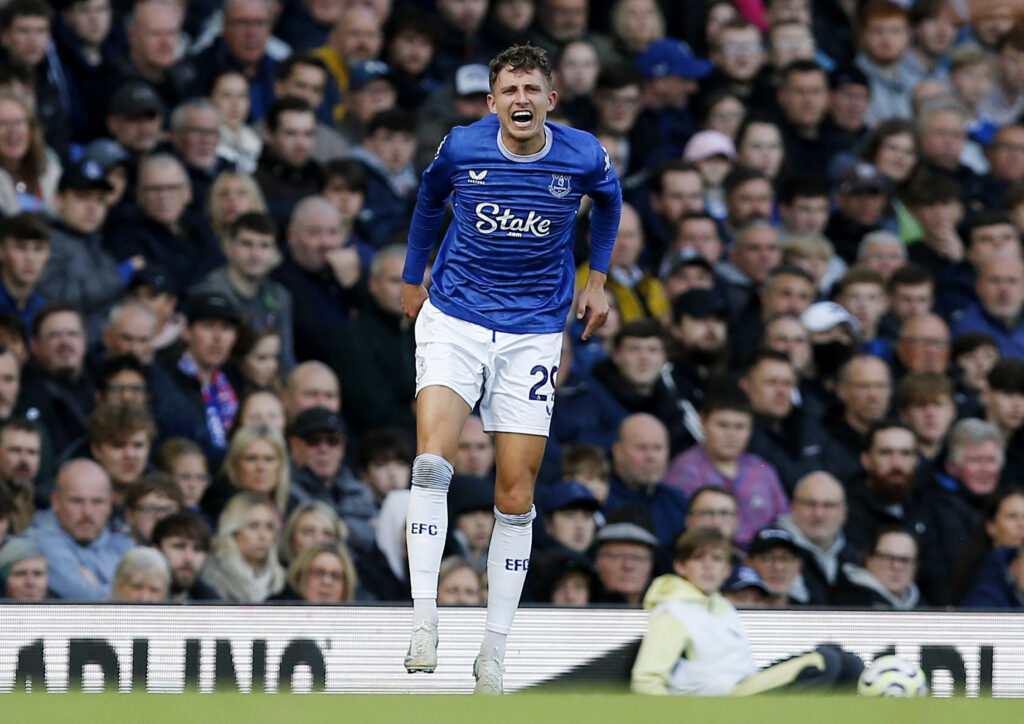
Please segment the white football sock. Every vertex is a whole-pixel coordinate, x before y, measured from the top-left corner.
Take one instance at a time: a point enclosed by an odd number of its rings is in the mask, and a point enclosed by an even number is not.
[[[485,635],[481,648],[481,653],[494,653],[502,660],[505,653],[505,642],[516,612],[527,573],[532,547],[532,523],[536,516],[535,508],[531,507],[530,513],[515,515],[505,514],[494,508],[495,522],[488,552],[487,570],[488,574],[488,598]]]
[[[411,593],[414,605],[413,627],[424,621],[437,622],[436,604],[439,568],[445,545],[448,521],[447,492],[454,472],[451,464],[441,457],[430,454],[421,454],[415,458],[412,471],[412,482],[407,514],[406,537],[410,574]]]

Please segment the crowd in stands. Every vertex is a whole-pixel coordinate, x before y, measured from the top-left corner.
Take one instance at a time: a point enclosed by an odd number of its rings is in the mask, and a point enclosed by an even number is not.
[[[688,528],[715,527],[732,542],[734,571],[722,590],[742,605],[1024,608],[1024,165],[1024,2],[1016,0],[330,0],[7,0],[0,8],[0,596],[5,599],[295,601],[409,600],[404,519],[415,443],[415,333],[401,306],[405,240],[421,174],[449,129],[488,115],[489,59],[512,43],[528,42],[548,50],[559,100],[548,121],[583,128],[600,138],[623,185],[624,204],[607,284],[610,317],[588,342],[576,321],[567,324],[549,440],[535,498],[539,513],[526,600],[567,605],[640,602],[652,578],[671,569],[674,542]],[[439,596],[441,604],[481,605],[493,513],[494,448],[478,416],[462,432],[449,504],[450,526]],[[576,241],[577,286],[588,278],[588,206],[583,203]]]

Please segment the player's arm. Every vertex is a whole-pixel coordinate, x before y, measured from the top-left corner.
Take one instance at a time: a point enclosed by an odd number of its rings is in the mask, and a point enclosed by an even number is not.
[[[588,340],[593,331],[601,327],[606,320],[609,312],[609,306],[604,290],[607,274],[595,270],[591,268],[585,285],[579,296],[576,318],[580,320],[586,319],[586,326],[581,336],[583,340]]]
[[[441,142],[433,161],[423,173],[409,232],[407,253],[403,274],[403,307],[409,319],[415,319],[428,295],[423,280],[427,264],[437,238],[444,214],[446,201],[452,191],[452,173],[453,165],[449,151],[449,135]]]
[[[681,621],[670,613],[663,612],[650,618],[647,631],[642,641],[631,675],[631,688],[634,693],[661,695],[669,694],[669,677],[685,650],[690,640],[689,632]]]
[[[620,218],[622,198],[621,186],[605,149],[596,143],[597,151],[595,161],[595,167],[591,175],[588,193],[593,202],[590,229],[590,257],[588,281],[580,295],[576,318],[583,319],[590,313],[582,337],[584,341],[605,322],[608,312],[608,305],[604,289]]]

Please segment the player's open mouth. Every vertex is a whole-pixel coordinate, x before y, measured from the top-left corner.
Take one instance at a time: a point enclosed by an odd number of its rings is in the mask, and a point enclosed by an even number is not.
[[[516,111],[511,114],[511,119],[514,125],[521,128],[528,128],[533,119],[533,113],[530,111],[522,110],[520,111]]]

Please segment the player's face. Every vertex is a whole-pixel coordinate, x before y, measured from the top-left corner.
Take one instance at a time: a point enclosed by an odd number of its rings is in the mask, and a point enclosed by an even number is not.
[[[544,123],[548,112],[553,109],[558,96],[551,88],[540,69],[515,71],[508,67],[500,72],[487,99],[489,111],[498,115],[503,141],[510,150],[522,156],[535,153],[545,146]]]

